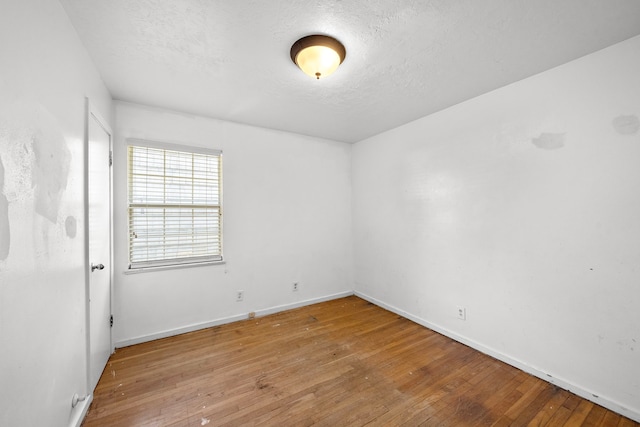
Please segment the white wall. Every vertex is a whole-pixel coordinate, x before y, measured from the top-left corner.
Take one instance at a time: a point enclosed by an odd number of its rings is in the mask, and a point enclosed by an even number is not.
[[[260,312],[282,306],[289,307],[338,294],[352,293],[350,145],[130,104],[116,102],[116,139],[114,148],[115,308],[114,341],[119,346],[202,326],[246,317],[250,311]],[[224,254],[227,264],[124,275],[128,265],[126,199],[126,139],[131,137],[223,149],[224,235]],[[244,302],[235,302],[236,290],[244,290]],[[300,282],[300,290],[294,293],[291,286],[294,281]]]
[[[0,426],[67,426],[74,415],[70,404],[74,393],[87,393],[86,357],[84,254],[83,143],[86,95],[106,118],[110,120],[111,106],[110,97],[60,4],[54,0],[9,0],[2,3],[0,16],[0,249]]]
[[[448,334],[581,393],[640,421],[640,37],[636,38],[479,97],[356,144],[353,149],[355,291]],[[467,321],[457,320],[457,305],[467,307]]]

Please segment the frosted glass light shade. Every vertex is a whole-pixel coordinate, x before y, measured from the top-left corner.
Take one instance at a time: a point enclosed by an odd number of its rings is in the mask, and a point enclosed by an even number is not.
[[[345,58],[346,54],[344,46],[337,40],[327,36],[317,35],[313,35],[302,38],[295,43],[291,49],[291,57],[294,63],[299,66],[302,71],[308,75],[317,79],[323,78],[328,76],[334,72]]]
[[[303,72],[312,77],[316,77],[318,79],[321,77],[326,77],[333,73],[341,63],[339,55],[333,49],[323,46],[313,46],[304,49],[297,54],[296,58],[296,62]]]

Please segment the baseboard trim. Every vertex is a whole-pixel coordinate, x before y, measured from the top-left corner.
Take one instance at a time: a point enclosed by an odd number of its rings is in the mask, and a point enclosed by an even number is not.
[[[177,335],[207,328],[248,319],[248,313],[244,313],[227,317],[190,325],[178,328],[167,330],[152,334],[141,336],[119,341],[115,343],[115,348],[120,348]],[[255,315],[259,317],[305,306],[328,301],[354,295],[352,290],[324,296],[291,303],[272,307],[255,311]]]
[[[517,368],[525,372],[573,393],[583,398],[631,419],[640,423],[640,411],[627,408],[613,400],[576,385],[565,379],[556,377],[509,356],[494,349],[483,345],[423,319],[413,315],[412,314],[358,291],[354,291],[355,295],[369,302],[403,317],[425,327],[441,334],[501,361]]]
[[[93,394],[90,394],[85,400],[78,402],[78,405],[74,408],[71,416],[69,422],[69,427],[80,427],[87,413],[93,399]]]
[[[301,301],[283,305],[277,306],[270,308],[255,311],[256,316],[259,317],[284,311],[302,307],[314,304],[333,300],[350,296],[354,295],[354,291],[348,291],[325,296]]]

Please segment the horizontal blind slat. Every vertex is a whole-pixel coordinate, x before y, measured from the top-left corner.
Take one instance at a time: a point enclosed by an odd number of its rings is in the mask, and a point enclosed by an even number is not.
[[[173,260],[201,260],[222,259],[222,215],[220,203],[221,183],[221,154],[204,154],[137,146],[129,146],[129,248],[131,264],[148,266],[156,263],[165,265]]]

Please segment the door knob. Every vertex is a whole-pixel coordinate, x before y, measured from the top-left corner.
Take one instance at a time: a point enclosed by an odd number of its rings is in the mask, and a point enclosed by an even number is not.
[[[104,269],[104,265],[102,264],[97,264],[97,265],[92,263],[91,266],[91,272],[92,272],[97,269],[99,270],[103,270]]]

